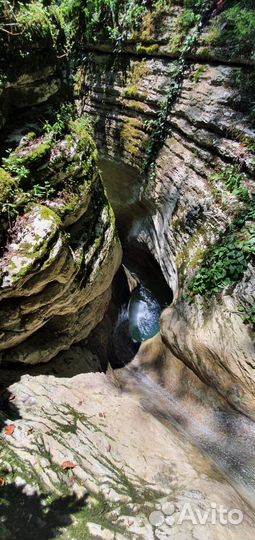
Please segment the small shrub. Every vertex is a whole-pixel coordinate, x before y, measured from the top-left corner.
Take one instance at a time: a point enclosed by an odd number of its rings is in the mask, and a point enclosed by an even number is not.
[[[31,38],[37,34],[43,36],[44,38],[50,35],[50,23],[48,13],[44,6],[42,2],[37,0],[29,4],[25,5],[20,4],[19,12],[18,10],[17,14],[16,19],[17,24],[21,27],[26,34],[31,36]]]
[[[215,174],[210,177],[210,182],[222,182],[226,187],[227,191],[238,197],[241,201],[246,202],[249,200],[250,196],[249,190],[245,185],[245,179],[243,175],[242,175],[238,166],[234,164],[234,166],[227,167],[220,172],[219,174]]]
[[[195,13],[192,9],[186,9],[185,11],[178,16],[177,23],[179,30],[185,32],[185,33],[189,30],[199,21],[200,17],[199,15]]]
[[[168,44],[168,49],[170,53],[175,55],[176,54],[180,52],[181,52],[181,48],[183,41],[184,37],[182,33],[178,33],[180,34],[175,34],[172,36],[171,37]]]
[[[7,158],[3,158],[3,164],[6,170],[13,174],[19,181],[22,181],[26,179],[29,175],[29,169],[23,164],[22,160],[18,158],[15,154],[16,153],[10,153],[8,157]]]
[[[205,65],[200,65],[198,69],[190,74],[190,79],[196,82],[200,82],[198,81],[200,80],[207,69],[207,66]]]
[[[136,98],[139,94],[138,90],[136,86],[128,86],[124,91],[124,96],[128,98]]]
[[[251,59],[255,59],[255,12],[253,8],[252,3],[248,1],[241,1],[223,12],[216,18],[206,39],[206,43],[211,45],[228,47],[228,54],[232,57],[236,55],[250,55]]]
[[[251,256],[255,254],[255,226],[247,224],[241,230],[235,225],[231,226],[229,233],[215,246],[212,249],[204,261],[201,268],[197,273],[195,278],[193,279],[188,288],[188,296],[191,298],[198,294],[208,298],[219,292],[224,288],[241,279],[248,266]]]
[[[54,119],[55,121],[52,123],[47,120],[43,126],[43,131],[47,134],[49,134],[52,139],[56,140],[64,135],[63,134],[67,131],[69,121],[73,119],[74,114],[74,110],[73,105],[69,103],[66,103],[61,105],[59,113],[57,112]]]

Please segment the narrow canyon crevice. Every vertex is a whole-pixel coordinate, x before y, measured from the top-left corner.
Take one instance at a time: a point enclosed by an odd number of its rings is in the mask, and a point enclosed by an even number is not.
[[[245,36],[252,25],[255,10],[242,2],[158,2],[142,2],[146,13],[130,32],[125,28],[115,43],[103,35],[118,30],[104,24],[91,40],[86,34],[91,25],[97,27],[96,16],[84,24],[85,10],[79,13],[62,29],[64,15],[51,22],[46,39],[36,18],[36,32],[25,29],[15,39],[0,35],[0,44],[7,43],[0,61],[0,123],[1,128],[0,213],[0,492],[0,540],[33,540],[36,533],[38,540],[187,540],[254,540],[255,444],[254,314],[255,296],[254,245],[254,187],[255,159],[254,101],[251,91],[254,72],[254,46],[246,36],[247,54],[236,28],[245,18]],[[239,523],[213,518],[207,525],[179,518],[187,503],[197,515],[224,508],[241,516]],[[71,44],[72,26],[78,19],[76,44]],[[49,16],[52,2],[38,6]],[[96,15],[110,17],[109,5]],[[18,519],[12,519],[11,509],[18,507]],[[61,9],[62,1],[52,11]]]

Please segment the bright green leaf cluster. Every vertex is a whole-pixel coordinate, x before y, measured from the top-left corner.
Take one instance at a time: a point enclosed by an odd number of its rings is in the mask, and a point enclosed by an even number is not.
[[[206,257],[200,269],[197,273],[195,277],[188,286],[187,293],[190,300],[194,296],[199,294],[206,298],[208,298],[230,285],[241,279],[248,266],[249,262],[255,255],[255,204],[252,200],[242,215],[229,227],[229,231],[222,236],[219,241],[211,250]]]
[[[240,171],[240,167],[237,165],[232,165],[234,166],[227,167],[217,174],[213,174],[210,178],[210,182],[222,182],[226,187],[227,191],[238,197],[241,201],[245,202],[249,201],[250,197],[250,193],[248,189],[245,184],[245,180],[244,176]]]

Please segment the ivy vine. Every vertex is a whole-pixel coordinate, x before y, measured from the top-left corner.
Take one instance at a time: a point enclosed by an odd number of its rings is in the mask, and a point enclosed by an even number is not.
[[[156,120],[150,122],[150,135],[145,154],[145,159],[143,165],[143,170],[146,174],[155,161],[159,151],[163,144],[169,131],[168,130],[168,124],[167,120],[173,106],[180,92],[185,73],[188,67],[187,56],[195,46],[198,38],[203,27],[205,25],[214,6],[215,2],[206,0],[197,0],[194,6],[195,20],[195,25],[192,30],[185,38],[182,46],[180,55],[174,66],[168,91],[165,99],[161,105]]]

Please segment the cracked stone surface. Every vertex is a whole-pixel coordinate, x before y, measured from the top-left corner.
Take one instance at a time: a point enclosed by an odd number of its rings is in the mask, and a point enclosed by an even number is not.
[[[112,540],[130,539],[141,540],[178,538],[215,540],[244,537],[248,540],[254,538],[254,514],[227,481],[216,469],[212,462],[189,442],[170,424],[165,425],[143,408],[142,404],[135,394],[121,389],[115,375],[90,373],[77,375],[71,378],[61,378],[51,375],[24,375],[7,390],[11,393],[10,410],[17,412],[17,418],[5,420],[5,426],[15,425],[14,432],[9,436],[3,428],[1,436],[1,470],[7,480],[28,498],[43,493],[55,497],[74,492],[78,498],[87,497],[82,504],[80,513],[72,515],[72,522],[68,527],[58,526],[57,538],[67,540],[73,538]],[[242,523],[236,526],[217,523],[206,527],[194,524],[189,520],[179,523],[181,512],[185,503],[190,503],[194,512],[210,510],[212,504],[229,509],[237,508],[245,515]],[[97,513],[96,508],[100,503],[104,509]],[[63,468],[65,463],[71,463],[70,468]],[[169,503],[171,503],[171,512],[169,516]]]

